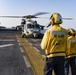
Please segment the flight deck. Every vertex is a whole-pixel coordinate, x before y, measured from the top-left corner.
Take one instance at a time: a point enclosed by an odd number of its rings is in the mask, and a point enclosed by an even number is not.
[[[21,35],[21,31],[14,30],[10,30],[10,29],[8,30],[1,30],[0,33],[0,75],[43,75],[43,71],[45,58],[45,54],[44,49],[43,51],[40,47],[40,44],[42,39],[40,38],[22,38]],[[71,74],[72,73],[68,74],[71,75]],[[54,75],[54,71],[53,74]]]
[[[0,32],[0,75],[35,75],[27,58],[26,55],[25,55],[23,50],[21,46],[20,45],[19,41],[16,37],[16,31],[12,30],[4,30],[6,31],[3,30],[1,31]]]

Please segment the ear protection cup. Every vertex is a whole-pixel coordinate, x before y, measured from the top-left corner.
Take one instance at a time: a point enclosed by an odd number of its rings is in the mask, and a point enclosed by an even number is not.
[[[52,25],[54,24],[54,20],[53,13],[50,18],[50,21]]]
[[[53,16],[52,19],[54,25],[55,20]]]

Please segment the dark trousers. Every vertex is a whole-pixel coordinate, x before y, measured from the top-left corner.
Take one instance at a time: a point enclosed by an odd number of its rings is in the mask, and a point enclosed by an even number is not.
[[[56,57],[46,58],[46,60],[44,68],[44,75],[52,75],[52,71],[54,70],[55,75],[64,75],[64,64],[65,58],[63,56],[60,56]]]
[[[70,57],[72,58],[67,58],[66,57],[64,66],[65,70],[65,75],[69,75],[69,68],[71,68],[71,71],[72,75],[76,75],[76,66],[75,59],[76,57]]]

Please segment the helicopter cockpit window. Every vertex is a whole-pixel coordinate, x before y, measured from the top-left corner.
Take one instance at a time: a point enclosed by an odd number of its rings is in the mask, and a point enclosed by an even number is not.
[[[29,24],[28,23],[27,28],[40,28],[39,25],[35,25]]]
[[[33,25],[33,28],[39,28],[39,26],[37,25]]]
[[[33,25],[29,24],[28,23],[27,28],[32,28],[32,26]]]

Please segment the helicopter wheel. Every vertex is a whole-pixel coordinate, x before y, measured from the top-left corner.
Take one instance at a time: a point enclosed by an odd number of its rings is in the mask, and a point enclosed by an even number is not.
[[[24,34],[20,37],[25,38],[27,36]]]

